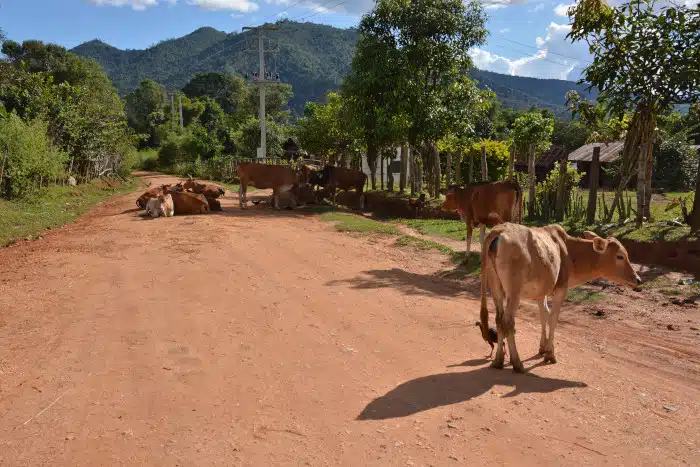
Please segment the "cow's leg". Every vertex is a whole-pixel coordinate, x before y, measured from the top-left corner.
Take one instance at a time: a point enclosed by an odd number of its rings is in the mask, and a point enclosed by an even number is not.
[[[510,361],[514,372],[520,373],[524,373],[525,370],[519,356],[515,341],[515,317],[520,300],[519,291],[510,295],[506,306],[503,326],[506,338],[508,342],[508,346],[510,353]]]
[[[505,310],[504,306],[505,298],[505,294],[501,282],[497,279],[496,274],[487,274],[487,282],[491,285],[490,287],[492,299],[496,309],[497,346],[495,357],[491,365],[491,368],[502,369],[504,365],[504,326],[504,316]],[[491,264],[489,273],[494,273],[493,264]]]
[[[550,311],[547,304],[547,299],[546,297],[538,303],[540,315],[541,327],[541,335],[539,349],[539,355],[543,355],[546,351],[547,337],[547,331],[546,333],[547,323],[550,315]]]
[[[241,209],[245,209],[247,208],[246,204],[247,204],[246,196],[247,188],[247,184],[242,181],[241,182],[239,188],[239,202]]]
[[[280,209],[279,204],[279,189],[275,188],[274,190],[273,188],[273,204],[274,208],[278,210]]]
[[[554,343],[555,331],[558,321],[558,317],[561,310],[561,307],[566,297],[567,287],[559,290],[556,289],[552,301],[552,307],[549,318],[549,338],[545,349],[544,358],[544,362],[556,363],[556,359],[554,349]]]

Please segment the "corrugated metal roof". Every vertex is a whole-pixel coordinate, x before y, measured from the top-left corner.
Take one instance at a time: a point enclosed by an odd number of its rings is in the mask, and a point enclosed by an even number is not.
[[[564,147],[562,146],[552,145],[549,150],[538,156],[535,162],[536,166],[547,167],[551,166],[555,162],[561,160],[563,156]],[[515,163],[516,165],[521,166],[527,166],[527,154],[519,154],[518,158]]]
[[[618,157],[624,146],[624,141],[616,141],[608,144],[602,143],[591,143],[583,146],[569,154],[568,159],[569,161],[582,162],[588,162],[592,161],[593,149],[596,146],[600,146],[601,150],[600,157],[600,163],[606,163],[615,161]]]

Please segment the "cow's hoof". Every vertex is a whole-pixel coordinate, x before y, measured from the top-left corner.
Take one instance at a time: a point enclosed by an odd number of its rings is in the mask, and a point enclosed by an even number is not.
[[[502,361],[495,360],[491,363],[490,367],[496,369],[503,369],[504,366],[504,362]]]
[[[555,357],[554,353],[550,352],[545,352],[544,357],[544,363],[550,363],[554,364],[557,363],[556,357]]]
[[[517,373],[521,374],[526,373],[526,371],[522,363],[520,362],[514,363],[510,362],[512,363],[512,368],[515,373]]]
[[[537,355],[541,357],[542,356],[543,356],[547,353],[546,348],[547,347],[541,346]]]

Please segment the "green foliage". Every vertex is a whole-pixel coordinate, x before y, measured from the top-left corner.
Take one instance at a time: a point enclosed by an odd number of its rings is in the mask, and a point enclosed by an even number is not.
[[[246,108],[247,84],[241,77],[228,75],[221,73],[210,72],[208,73],[197,73],[182,89],[183,93],[188,97],[192,99],[206,97],[213,99],[222,109],[226,114],[234,114],[240,111],[249,110]]]
[[[260,128],[260,119],[250,117],[233,136],[237,150],[238,156],[242,158],[252,158],[256,157],[256,151],[259,146],[261,133]],[[270,158],[281,158],[283,154],[283,145],[289,130],[283,125],[271,120],[266,121],[267,155]]]
[[[547,222],[555,218],[556,197],[560,178],[560,163],[557,162],[544,181],[537,184],[536,191],[536,211],[535,215],[539,218]],[[565,183],[564,199],[566,200],[565,207],[565,216],[572,214],[575,209],[577,200],[572,198],[572,193],[575,187],[577,187],[585,174],[581,173],[569,162],[567,168]]]
[[[674,104],[695,102],[700,95],[700,70],[697,65],[700,61],[700,9],[672,3],[660,6],[656,0],[632,0],[616,7],[610,7],[602,0],[586,0],[576,4],[570,11],[573,21],[572,29],[568,36],[573,41],[586,40],[594,61],[584,69],[584,80],[594,86],[601,92],[599,99],[615,114],[619,115],[640,105],[652,109],[652,113],[659,113],[669,109]]]
[[[687,132],[680,132],[663,140],[659,146],[658,151],[654,159],[653,182],[654,186],[661,188],[667,191],[685,191],[694,188],[698,173],[698,152],[687,143]]]
[[[307,103],[304,117],[297,120],[296,133],[299,138],[299,144],[310,153],[320,157],[337,159],[346,156],[353,146],[359,135],[351,118],[347,103],[341,95],[336,93],[328,93],[327,104],[323,105],[313,102]]]
[[[367,218],[363,216],[336,212],[329,212],[321,215],[320,219],[327,222],[331,222],[335,223],[335,227],[337,231],[356,233],[363,235],[378,234],[399,235],[399,231],[394,226]]]
[[[552,141],[554,145],[561,146],[571,151],[579,148],[587,143],[590,136],[590,128],[578,121],[571,121],[555,119],[552,137]]]
[[[169,112],[165,111],[166,101],[166,93],[164,87],[152,80],[148,79],[143,81],[135,91],[125,97],[126,104],[125,108],[129,126],[134,129],[137,133],[149,135],[148,146],[152,147],[157,146],[160,142],[156,137],[155,129],[159,125],[167,121]]]
[[[425,251],[436,250],[442,253],[449,254],[453,254],[454,250],[440,243],[434,241],[422,239],[414,236],[405,235],[398,238],[395,243],[396,246],[409,248],[420,251]]]
[[[515,145],[519,150],[524,152],[533,151],[533,155],[540,154],[548,150],[551,145],[551,139],[554,129],[554,119],[543,116],[540,112],[535,111],[524,114],[517,118],[514,123],[511,133],[511,137]]]
[[[48,124],[40,120],[34,120],[26,123],[12,112],[8,118],[0,120],[0,164],[4,161],[3,180],[0,180],[0,187],[4,187],[4,193],[7,198],[24,197],[34,190],[63,176],[64,172],[64,165],[67,160],[67,155],[53,146],[47,135]]]
[[[485,146],[486,150],[487,168],[488,179],[492,181],[505,179],[507,175],[510,152],[508,145],[502,141],[488,140],[483,140],[474,143],[467,148],[467,152],[464,155],[464,162],[462,165],[462,180],[466,181],[468,178],[468,172],[469,158],[472,158],[473,164],[473,181],[481,181],[481,147]]]

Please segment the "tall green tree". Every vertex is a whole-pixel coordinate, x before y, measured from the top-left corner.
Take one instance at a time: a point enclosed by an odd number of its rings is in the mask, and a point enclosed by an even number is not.
[[[523,115],[515,120],[511,133],[514,145],[520,153],[527,154],[528,158],[529,191],[528,200],[528,213],[531,218],[535,215],[536,177],[535,163],[537,156],[548,150],[551,145],[551,140],[554,129],[554,119],[543,116],[542,113],[535,111]]]
[[[386,66],[380,67],[379,74],[370,72],[366,79],[371,84],[378,84],[382,91],[388,91],[392,98],[385,109],[390,115],[405,114],[408,118],[407,139],[414,150],[419,149],[419,143],[424,143],[426,160],[430,175],[428,180],[432,196],[439,197],[440,163],[436,142],[449,132],[449,126],[462,119],[470,120],[480,97],[474,82],[466,76],[472,65],[468,50],[485,42],[487,32],[485,26],[486,16],[480,3],[473,2],[465,5],[461,0],[378,0],[373,11],[364,16],[360,24],[360,31],[364,45],[358,48],[356,54],[367,54],[366,60],[358,60],[367,69],[377,59],[386,59],[383,64],[389,63],[391,69],[385,70]]]
[[[670,109],[675,104],[696,102],[700,95],[700,41],[700,10],[673,3],[661,4],[655,0],[632,0],[613,8],[603,0],[582,0],[569,9],[569,15],[572,19],[572,29],[568,36],[573,42],[586,40],[594,61],[584,69],[584,81],[600,90],[599,99],[613,115],[621,115],[630,110],[634,111],[625,140],[622,156],[621,180],[610,213],[614,211],[622,191],[639,168],[638,158],[642,157],[646,167],[647,180],[651,180],[653,140],[657,117]],[[650,189],[645,200],[638,196],[638,209],[646,208],[648,217]]]
[[[129,124],[137,133],[148,135],[148,146],[154,147],[159,145],[156,129],[158,125],[168,121],[168,116],[166,113],[166,105],[167,97],[166,92],[163,86],[150,79],[145,79],[135,91],[126,96],[126,112]]]

